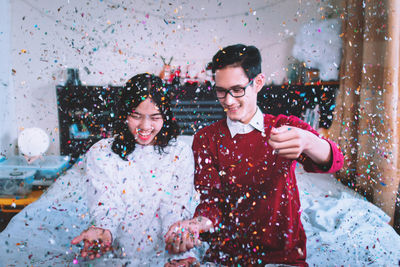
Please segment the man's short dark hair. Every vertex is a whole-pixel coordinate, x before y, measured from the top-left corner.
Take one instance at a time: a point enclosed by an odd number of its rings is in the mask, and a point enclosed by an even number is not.
[[[261,71],[261,56],[259,50],[254,46],[248,46],[241,44],[234,45],[228,46],[217,52],[214,56],[212,60],[212,72],[214,77],[216,70],[225,68],[226,67],[242,67],[247,77],[251,80],[255,78]]]

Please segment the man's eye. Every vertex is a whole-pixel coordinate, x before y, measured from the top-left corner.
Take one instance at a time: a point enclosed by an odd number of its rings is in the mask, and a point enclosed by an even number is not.
[[[242,91],[244,89],[242,88],[233,88],[231,89],[232,91],[237,93]]]

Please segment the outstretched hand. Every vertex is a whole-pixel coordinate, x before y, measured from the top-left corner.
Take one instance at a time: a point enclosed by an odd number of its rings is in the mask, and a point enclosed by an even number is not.
[[[172,261],[168,262],[163,266],[165,267],[199,267],[200,265],[200,264],[197,260],[197,259],[193,257],[188,257],[190,258],[176,260],[172,260]]]
[[[81,255],[83,258],[87,257],[91,259],[98,258],[108,251],[112,250],[112,236],[110,231],[105,229],[94,227],[90,227],[72,240],[71,244],[75,245],[84,240],[84,246],[81,251]]]
[[[200,216],[195,218],[187,220],[179,221],[173,224],[169,229],[165,237],[166,249],[169,253],[174,254],[182,253],[191,249],[196,246],[201,244],[199,237],[200,233],[205,232],[210,230],[213,225],[211,221],[207,218]]]

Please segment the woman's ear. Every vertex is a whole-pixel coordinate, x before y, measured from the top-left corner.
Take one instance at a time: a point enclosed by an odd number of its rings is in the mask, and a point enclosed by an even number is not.
[[[265,74],[263,73],[259,73],[254,79],[254,83],[256,87],[256,91],[258,92],[262,89],[265,84]]]

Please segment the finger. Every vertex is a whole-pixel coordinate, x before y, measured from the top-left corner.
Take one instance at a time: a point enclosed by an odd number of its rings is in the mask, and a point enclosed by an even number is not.
[[[184,259],[179,262],[181,264],[183,264],[178,266],[187,266],[189,267],[196,263],[198,261],[195,258],[191,257]]]
[[[179,248],[179,244],[178,246],[176,245],[172,245],[172,247],[170,251],[172,254],[176,254],[180,253]]]
[[[295,131],[286,131],[278,134],[272,135],[270,135],[270,140],[274,141],[275,142],[283,142],[298,138],[299,136],[297,132]]]
[[[101,253],[103,253],[103,254],[111,250],[111,246],[103,245],[101,248]]]
[[[104,254],[112,249],[111,244],[107,242],[108,243],[103,243],[101,246],[101,253]]]
[[[186,248],[187,243],[182,241],[181,242],[179,245],[179,253],[181,253],[187,251],[187,246]]]
[[[300,129],[299,128],[291,126],[285,125],[275,128],[272,128],[270,133],[272,134],[270,135],[278,135],[292,131],[296,131],[296,129]]]
[[[176,266],[177,262],[176,260],[173,260],[168,262],[164,265],[167,266],[171,267]]]
[[[191,240],[190,241],[186,243],[186,251],[191,249],[195,247],[195,243]]]
[[[84,257],[86,257],[91,248],[90,248],[92,243],[89,241],[85,240],[84,242],[84,246],[81,252],[81,256]]]
[[[190,257],[186,259],[190,267],[191,266],[195,264],[197,265],[198,264],[197,259],[193,257]]]
[[[298,127],[294,127],[289,125],[283,125],[279,127],[274,127],[271,129],[271,133],[273,134],[277,134],[287,131],[288,131],[292,130]]]
[[[282,126],[281,127],[277,127],[276,129],[274,126],[271,130],[271,135],[275,135],[279,134],[284,131],[287,130]]]
[[[82,258],[86,258],[88,255],[86,251],[81,251],[81,256]]]
[[[179,228],[179,223],[173,223],[175,224],[171,225],[169,229],[165,235],[165,239],[170,238],[173,234],[174,233],[175,233],[177,228]]]
[[[173,251],[174,243],[170,242],[172,243],[170,243],[166,245],[166,249],[169,253],[173,254]]]
[[[84,238],[85,237],[84,232],[82,233],[78,236],[71,240],[71,244],[75,245],[81,242]]]
[[[110,242],[106,241],[102,243],[102,246],[109,249],[110,247],[111,249],[112,243]]]
[[[299,156],[296,154],[286,154],[284,155],[279,155],[279,157],[291,160],[297,160]]]
[[[172,254],[172,245],[168,245],[167,244],[166,249],[167,252]]]
[[[178,234],[176,240],[175,238],[174,246],[173,248],[175,253],[179,253],[180,251],[180,246],[182,242],[181,236],[179,235]]]
[[[202,243],[202,241],[198,238],[196,238],[195,241],[195,246],[200,246]]]
[[[185,236],[184,234],[185,249],[186,251],[192,249],[194,247],[195,243],[195,237],[192,233],[186,232]]]
[[[176,233],[172,233],[168,235],[169,236],[165,238],[165,242],[166,244],[170,244],[173,243],[173,242],[175,238]]]
[[[178,234],[176,232],[172,232],[169,236],[165,241],[166,244],[173,246],[176,239],[178,238]]]
[[[274,151],[278,149],[278,145],[280,145],[280,142],[278,142],[274,141],[270,139],[269,138],[268,143],[271,147],[273,151],[271,152],[274,154],[276,154],[277,151]]]
[[[271,141],[271,146],[273,149],[281,151],[285,149],[300,149],[301,146],[299,140],[297,139],[293,139],[291,140],[290,140],[282,142],[277,142]]]
[[[172,266],[177,267],[183,267],[187,266],[187,265],[185,260],[177,260],[179,261],[174,261]]]
[[[88,258],[92,260],[95,258],[98,258],[102,255],[97,252],[98,251],[93,250],[90,250],[88,254]]]
[[[279,150],[279,156],[285,156],[294,155],[297,159],[300,156],[301,152],[300,148],[299,147],[295,148],[297,147],[290,147],[292,148],[280,149]]]
[[[168,252],[172,254],[178,254],[180,251],[180,242],[179,244],[180,240],[179,242],[180,239],[177,239],[178,241],[175,240],[175,241],[171,243],[169,247]]]
[[[99,239],[103,241],[104,242],[112,242],[112,236],[110,231],[105,229],[99,228],[98,229],[98,235]]]

